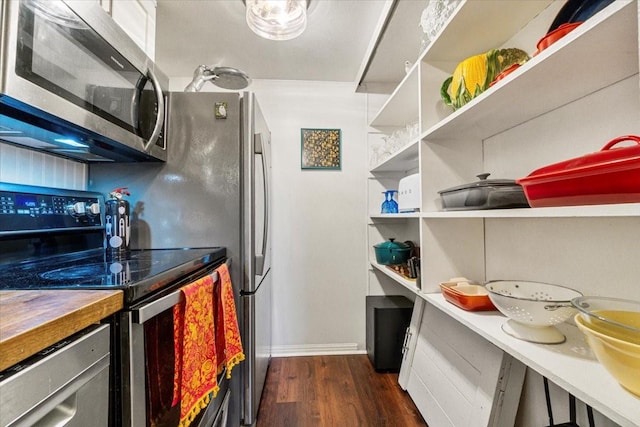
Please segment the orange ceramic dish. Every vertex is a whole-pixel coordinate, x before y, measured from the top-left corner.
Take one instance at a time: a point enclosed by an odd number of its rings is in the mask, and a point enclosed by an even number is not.
[[[481,311],[494,310],[496,309],[485,290],[483,293],[484,287],[477,285],[467,285],[469,284],[460,285],[460,290],[456,289],[458,285],[448,282],[440,284],[441,291],[445,299],[455,305],[467,311]]]

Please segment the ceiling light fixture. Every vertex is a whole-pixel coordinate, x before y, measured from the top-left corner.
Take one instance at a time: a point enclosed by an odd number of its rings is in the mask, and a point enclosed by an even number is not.
[[[272,40],[289,40],[299,36],[304,32],[307,24],[307,16],[308,0],[244,0],[246,7],[246,20],[249,27],[256,34],[264,38]]]

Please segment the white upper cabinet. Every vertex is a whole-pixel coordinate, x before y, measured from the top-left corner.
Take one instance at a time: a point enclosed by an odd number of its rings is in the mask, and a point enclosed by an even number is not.
[[[155,0],[99,0],[103,9],[110,14],[115,21],[147,55],[150,59],[155,60],[156,8],[157,4]]]

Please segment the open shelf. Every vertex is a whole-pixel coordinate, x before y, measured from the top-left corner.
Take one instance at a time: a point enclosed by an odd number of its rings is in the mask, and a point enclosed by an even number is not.
[[[386,128],[403,126],[412,122],[418,121],[418,96],[419,92],[418,75],[418,67],[414,66],[387,100],[376,116],[371,122],[370,126],[384,131]]]
[[[419,149],[420,139],[416,139],[392,155],[392,156],[370,170],[371,173],[384,172],[404,172],[418,168],[419,164]]]
[[[531,343],[511,337],[501,330],[501,325],[508,319],[498,311],[482,312],[473,312],[465,311],[446,301],[440,293],[427,294],[418,293],[426,301],[477,333],[490,342],[569,392],[577,398],[620,425],[630,427],[640,425],[640,399],[622,388],[618,383],[594,357],[582,333],[575,326],[565,323],[556,326],[568,338],[563,344],[549,345]]]
[[[553,218],[588,217],[633,217],[640,216],[640,203],[628,203],[624,204],[597,205],[585,206],[572,206],[540,208],[506,209],[483,210],[451,211],[424,212],[420,215],[424,218]]]
[[[395,219],[418,218],[422,216],[420,212],[411,212],[409,213],[386,214],[371,214],[370,217],[372,219],[381,219],[385,220],[390,219],[392,220]]]
[[[409,280],[398,274],[393,272],[384,265],[379,264],[374,261],[371,261],[371,266],[375,269],[381,272],[410,291],[417,295],[420,294],[420,290],[418,289],[416,280]]]
[[[627,39],[637,40],[637,3],[621,1],[615,2],[545,50],[482,94],[424,132],[422,138],[431,142],[451,140],[482,140],[523,123],[547,112],[637,74],[639,65],[637,44],[624,43]],[[523,103],[514,101],[522,99],[522,94],[530,94]],[[567,85],[567,79],[579,83]],[[483,4],[486,2],[466,2]]]
[[[456,64],[464,58],[501,46],[550,4],[553,0],[501,1],[486,1],[466,0],[458,7],[441,32],[424,53],[422,61],[437,63],[449,63]],[[482,37],[461,37],[461,34],[482,34]]]

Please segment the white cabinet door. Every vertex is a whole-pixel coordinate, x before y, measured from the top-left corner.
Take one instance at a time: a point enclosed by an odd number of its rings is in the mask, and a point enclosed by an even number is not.
[[[416,345],[425,305],[426,305],[425,301],[421,298],[416,298],[415,300],[410,324],[406,333],[402,351],[403,351],[403,357],[398,379],[399,384],[403,390],[406,390],[411,372]]]
[[[156,8],[156,0],[100,0],[103,9],[109,13],[115,21],[153,61],[155,58]]]
[[[519,399],[523,384],[526,367],[522,364],[477,334],[453,319],[429,303],[425,305],[408,381],[407,390],[426,421],[429,425],[446,427],[493,426],[514,426]]]

